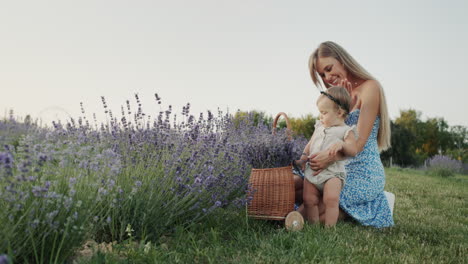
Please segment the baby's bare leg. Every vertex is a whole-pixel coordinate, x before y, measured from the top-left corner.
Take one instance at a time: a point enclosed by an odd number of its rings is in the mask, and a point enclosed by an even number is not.
[[[324,188],[324,193],[323,200],[325,207],[325,226],[330,227],[335,226],[337,222],[339,214],[339,198],[342,186],[342,181],[338,178],[332,178],[325,183]]]
[[[325,224],[325,206],[323,203],[323,199],[321,199],[319,203],[319,205],[320,223]],[[346,213],[340,208],[339,209],[338,221],[340,221],[344,220],[350,216]]]
[[[306,218],[309,222],[315,224],[315,223],[319,223],[319,211],[318,206],[320,197],[320,193],[318,189],[316,188],[314,184],[310,183],[308,180],[304,180],[304,184],[303,199]]]

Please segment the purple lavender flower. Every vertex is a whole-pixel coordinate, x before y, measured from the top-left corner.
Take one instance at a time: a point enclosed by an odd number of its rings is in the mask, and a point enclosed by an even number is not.
[[[69,180],[69,186],[74,186],[76,182],[76,178],[75,177],[71,177]]]
[[[40,220],[36,218],[36,219],[33,220],[30,225],[32,225],[30,226],[34,229],[40,224]]]
[[[55,210],[49,213],[47,213],[46,218],[49,223],[52,222],[53,219],[57,216],[59,212],[58,210]]]
[[[195,184],[201,184],[202,183],[202,179],[200,177],[196,177],[194,181]]]
[[[98,190],[98,194],[102,196],[106,196],[108,194],[108,190],[102,187],[101,186]]]
[[[107,188],[108,187],[110,189],[112,189],[115,185],[115,180],[111,179],[109,179],[108,184]]]
[[[48,159],[48,156],[47,155],[43,153],[39,153],[38,156],[38,163],[41,167]]]
[[[135,186],[138,188],[142,186],[142,182],[138,180],[136,181],[135,182]]]
[[[10,263],[9,259],[7,255],[2,254],[1,256],[0,254],[0,264],[8,264]]]
[[[6,168],[7,168],[11,169],[13,165],[13,158],[11,154],[7,152],[0,152],[0,165]]]

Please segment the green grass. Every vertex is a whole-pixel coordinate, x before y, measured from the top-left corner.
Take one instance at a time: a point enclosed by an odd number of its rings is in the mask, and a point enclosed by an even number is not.
[[[75,262],[82,263],[313,263],[317,262],[328,263],[468,263],[468,175],[458,175],[446,178],[427,175],[420,171],[394,168],[387,170],[387,190],[396,194],[396,204],[394,213],[395,227],[381,230],[362,226],[352,222],[342,222],[332,229],[325,229],[318,226],[307,225],[301,232],[289,232],[284,229],[281,222],[270,222],[245,218],[245,212],[228,210],[220,211],[202,223],[185,230],[176,227],[174,233],[160,237],[145,254],[142,246],[119,245],[112,253],[99,253],[90,258],[78,258]]]

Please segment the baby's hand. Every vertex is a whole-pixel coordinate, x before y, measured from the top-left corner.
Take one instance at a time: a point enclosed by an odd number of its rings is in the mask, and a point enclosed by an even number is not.
[[[340,151],[344,148],[343,147],[344,142],[338,142],[334,144],[329,148],[329,156],[334,156]]]
[[[295,166],[296,166],[302,170],[306,169],[305,168],[305,167],[307,160],[301,159],[299,160],[295,160],[293,164]]]

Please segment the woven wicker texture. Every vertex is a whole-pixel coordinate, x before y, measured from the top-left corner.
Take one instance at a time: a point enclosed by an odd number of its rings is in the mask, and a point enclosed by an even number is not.
[[[275,220],[284,220],[288,213],[294,210],[294,201],[295,195],[293,174],[290,166],[286,167],[263,169],[252,169],[249,183],[253,191],[253,197],[248,206],[248,215],[253,218]]]
[[[261,169],[252,169],[249,181],[252,191],[248,196],[254,196],[247,208],[249,217],[260,219],[275,220],[284,220],[289,212],[294,211],[294,200],[295,196],[294,181],[294,177],[291,166],[285,167]],[[290,124],[286,114],[281,112],[276,117],[273,124],[273,135],[275,132],[277,123],[280,116],[284,116],[286,120],[289,137],[291,141]]]
[[[276,133],[276,129],[278,121],[281,116],[283,116],[286,122],[287,128],[287,132],[288,138],[291,142],[292,138],[292,134],[291,125],[289,120],[287,116],[284,112],[279,112],[281,113],[278,113],[274,120],[272,128],[272,134],[275,135]]]

